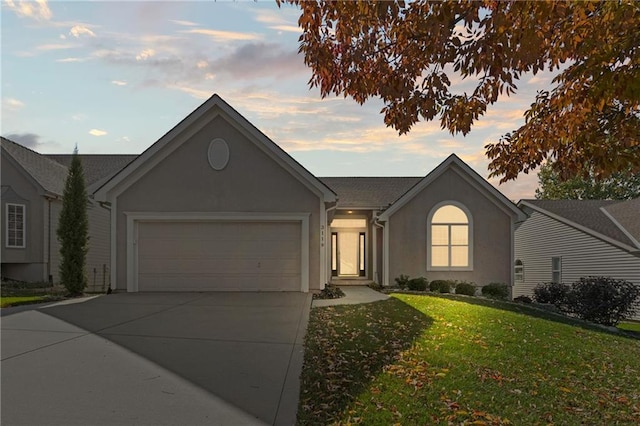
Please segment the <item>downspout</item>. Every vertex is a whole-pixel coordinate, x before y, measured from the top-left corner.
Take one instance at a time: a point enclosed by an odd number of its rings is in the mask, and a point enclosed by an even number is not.
[[[52,239],[57,231],[52,229],[52,201],[60,199],[60,197],[56,195],[51,193],[44,194],[44,196],[47,201],[47,214],[48,234],[46,235],[47,241],[47,255],[46,264],[47,262],[46,271],[47,275],[46,279],[49,284],[53,285],[52,266],[51,268],[52,258]]]
[[[381,284],[379,277],[378,265],[377,256],[377,248],[378,232],[376,228],[375,236],[374,234],[375,239],[373,247],[374,269],[373,274],[374,272],[374,280],[376,283]],[[384,226],[378,222],[378,216],[374,217],[372,222],[375,227],[384,230]],[[382,246],[383,252],[384,250],[384,241]],[[384,258],[384,252],[383,256]]]
[[[49,284],[53,285],[53,278],[51,272],[51,261],[52,257],[51,252],[52,244],[51,240],[52,236],[52,228],[51,230],[52,225],[51,204],[52,199],[47,197],[48,205],[48,228],[49,232],[47,244],[48,244],[47,255],[47,277]]]
[[[323,259],[323,263],[322,267],[324,271],[325,280],[326,282],[321,283],[321,289],[325,289],[325,284],[329,283],[331,279],[331,272],[330,261],[327,261],[327,258],[331,256],[329,249],[330,245],[326,242],[331,240],[331,234],[329,225],[328,220],[329,212],[337,208],[337,198],[334,205],[330,207],[325,209],[324,214],[324,221],[323,226],[325,227],[324,244],[323,250],[324,254]]]

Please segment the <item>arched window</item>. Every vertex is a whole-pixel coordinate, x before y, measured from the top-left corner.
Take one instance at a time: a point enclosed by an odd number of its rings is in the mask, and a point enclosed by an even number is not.
[[[472,270],[472,239],[471,216],[463,205],[453,202],[446,202],[436,205],[429,216],[428,225],[428,259],[427,264],[429,270]]]
[[[515,281],[521,282],[524,281],[524,266],[523,262],[519,259],[518,258],[515,262],[515,271],[514,269],[515,275]]]

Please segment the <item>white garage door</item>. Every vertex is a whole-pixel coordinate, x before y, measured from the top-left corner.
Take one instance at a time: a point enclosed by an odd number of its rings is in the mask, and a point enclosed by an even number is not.
[[[226,222],[140,222],[138,226],[138,291],[301,291],[301,226],[299,222]]]

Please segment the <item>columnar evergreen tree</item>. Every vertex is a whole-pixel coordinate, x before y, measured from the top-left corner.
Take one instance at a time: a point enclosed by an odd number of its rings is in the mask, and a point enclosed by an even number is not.
[[[85,272],[86,255],[88,250],[88,200],[83,169],[76,147],[65,184],[63,196],[63,204],[57,231],[58,239],[61,245],[60,249],[61,259],[59,268],[60,280],[70,295],[80,295],[87,286],[87,279]]]

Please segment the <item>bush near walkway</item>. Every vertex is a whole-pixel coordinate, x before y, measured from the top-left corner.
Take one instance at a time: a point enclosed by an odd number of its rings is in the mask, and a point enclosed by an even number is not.
[[[640,424],[640,341],[476,304],[482,299],[468,299],[474,304],[438,297],[402,294],[375,304],[313,308],[305,343],[305,356],[298,418],[299,424],[532,424]],[[518,309],[529,309],[522,305],[509,304]]]

